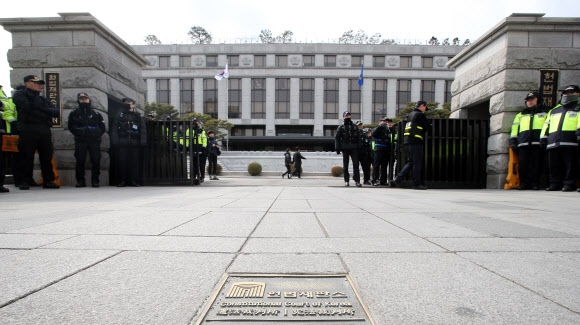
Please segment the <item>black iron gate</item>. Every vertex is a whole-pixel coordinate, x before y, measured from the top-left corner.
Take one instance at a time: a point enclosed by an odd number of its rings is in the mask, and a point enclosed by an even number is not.
[[[427,134],[425,141],[424,173],[423,178],[427,186],[433,188],[486,188],[486,180],[487,144],[489,136],[489,120],[453,119],[433,119],[431,129]],[[404,167],[406,159],[403,144],[404,123],[398,123],[398,141],[400,145],[393,149],[395,155],[391,155],[391,166],[396,168],[390,172],[390,179]],[[395,166],[394,156],[398,158]]]

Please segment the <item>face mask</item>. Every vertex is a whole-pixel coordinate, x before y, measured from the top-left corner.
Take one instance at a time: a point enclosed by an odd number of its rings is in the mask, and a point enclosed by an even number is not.
[[[90,103],[85,103],[79,102],[79,108],[83,109],[87,109],[91,107],[91,103],[89,102]]]
[[[350,124],[351,120],[351,118],[345,118],[344,121],[345,124]]]
[[[566,95],[562,97],[561,102],[562,105],[565,106],[569,104],[574,103],[579,101],[579,96],[577,95]]]

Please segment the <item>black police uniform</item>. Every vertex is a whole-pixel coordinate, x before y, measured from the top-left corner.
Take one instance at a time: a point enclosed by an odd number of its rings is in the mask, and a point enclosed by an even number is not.
[[[373,132],[372,136],[375,140],[374,157],[375,159],[373,165],[373,175],[372,179],[373,185],[386,185],[388,177],[388,166],[390,157],[391,145],[391,136],[389,128],[385,124],[380,124]],[[379,168],[380,170],[380,178],[379,175]]]
[[[366,184],[370,184],[371,175],[370,174],[371,159],[372,153],[372,149],[371,142],[367,134],[364,130],[359,129],[361,140],[361,147],[359,150],[359,160],[361,167],[363,171],[363,182]]]
[[[52,165],[53,147],[51,130],[52,124],[52,118],[59,117],[60,113],[58,109],[48,100],[35,91],[25,87],[23,90],[17,90],[12,99],[16,107],[18,114],[18,121],[19,137],[18,148],[20,152],[20,157],[22,165],[20,171],[24,176],[29,175],[33,168],[33,164],[35,151],[38,151],[43,181],[43,188],[59,188],[54,182],[55,178]],[[28,185],[22,179],[21,189],[28,189]]]
[[[338,155],[342,152],[343,158],[343,164],[345,185],[348,184],[350,175],[348,170],[349,164],[349,160],[351,159],[353,163],[353,179],[356,183],[358,187],[360,185],[359,157],[358,153],[361,143],[360,131],[357,126],[353,123],[351,119],[345,119],[343,124],[338,127],[335,137],[335,149]]]
[[[422,175],[424,162],[424,140],[426,132],[430,129],[430,125],[425,115],[418,107],[405,118],[406,124],[404,134],[404,145],[407,156],[407,163],[393,181],[392,185],[397,186],[397,184],[403,180],[412,168],[413,174],[413,188],[418,189],[426,189],[423,183]]]
[[[74,110],[69,114],[68,123],[68,128],[75,138],[75,150],[74,155],[76,159],[76,173],[77,187],[82,187],[86,186],[85,177],[85,165],[87,150],[91,161],[91,183],[93,187],[99,187],[100,165],[101,153],[100,149],[101,137],[106,130],[103,118],[99,113],[91,108],[91,103],[83,103],[79,102],[79,107]]]
[[[119,147],[118,163],[120,183],[117,185],[120,187],[128,185],[131,186],[139,186],[140,156],[140,152],[141,148],[146,146],[146,127],[144,121],[141,116],[137,111],[129,111],[130,105],[125,103],[127,111],[121,113],[115,118],[110,130],[112,144]]]

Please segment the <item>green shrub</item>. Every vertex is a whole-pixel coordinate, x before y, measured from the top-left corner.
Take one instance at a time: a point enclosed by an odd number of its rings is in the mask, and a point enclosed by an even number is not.
[[[255,176],[260,175],[261,171],[262,171],[262,167],[259,163],[255,162],[253,162],[248,165],[248,172],[251,176]]]
[[[222,167],[218,162],[217,167],[217,174],[215,175],[221,175],[222,171]],[[209,173],[209,165],[207,165],[206,170],[207,173]]]
[[[331,168],[331,173],[334,177],[338,177],[342,176],[344,172],[343,167],[339,166],[335,166]]]

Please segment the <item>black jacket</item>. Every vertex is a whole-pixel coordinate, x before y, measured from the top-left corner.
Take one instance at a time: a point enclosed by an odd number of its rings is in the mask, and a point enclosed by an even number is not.
[[[139,145],[144,146],[147,144],[147,137],[145,123],[137,111],[127,111],[122,112],[114,119],[113,124],[110,128],[110,133],[112,144],[118,145],[121,139],[127,139],[132,140],[133,143],[137,142]]]
[[[285,165],[288,166],[292,164],[293,163],[292,160],[291,154],[288,152],[287,152],[284,154],[285,158]]]
[[[94,110],[90,107],[82,107],[77,108],[70,113],[68,119],[68,130],[75,136],[75,140],[99,140],[106,130],[103,118],[100,113]]]
[[[404,143],[407,144],[419,143],[423,143],[425,138],[425,134],[430,130],[430,124],[425,114],[420,109],[416,109],[406,116],[405,120]]]
[[[379,150],[388,149],[390,148],[391,138],[391,136],[390,129],[385,125],[380,124],[373,132],[372,135],[375,141],[375,150]]]
[[[297,168],[301,166],[301,160],[306,158],[302,156],[300,152],[296,151],[293,156],[293,160],[296,167]]]
[[[12,99],[16,107],[18,115],[18,128],[20,132],[30,132],[38,134],[50,134],[52,125],[53,125],[52,119],[60,116],[60,111],[48,100],[36,92],[26,87],[25,89],[16,91]]]
[[[359,149],[361,146],[361,142],[360,131],[356,125],[350,120],[346,122],[338,127],[335,137],[335,150],[338,152],[345,150]]]

